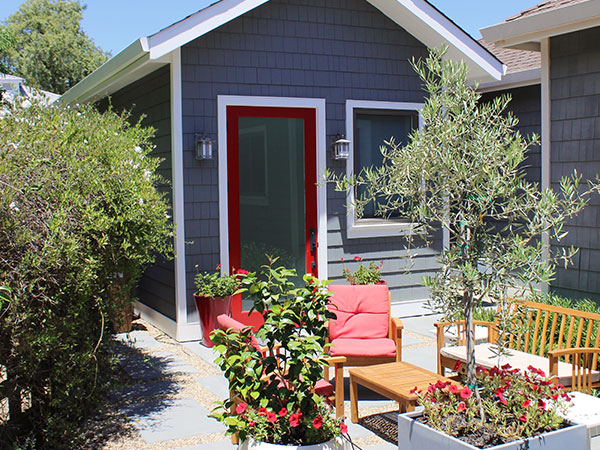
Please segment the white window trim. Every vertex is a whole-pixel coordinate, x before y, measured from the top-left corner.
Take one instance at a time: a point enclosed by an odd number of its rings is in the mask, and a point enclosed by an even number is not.
[[[348,194],[346,203],[347,209],[347,237],[350,239],[386,237],[410,234],[414,224],[406,222],[402,222],[392,219],[377,219],[357,220],[354,205],[354,190],[352,189]],[[346,100],[346,138],[351,141],[352,148],[346,167],[346,173],[347,177],[351,177],[354,173],[354,109],[372,109],[414,111],[418,113],[419,121],[419,129],[423,128],[423,119],[421,114],[421,110],[424,105],[423,103],[392,102],[380,101],[351,100]]]
[[[217,99],[218,115],[218,133],[219,213],[221,271],[228,274],[229,266],[229,240],[228,217],[227,166],[227,106],[280,107],[305,108],[316,109],[316,162],[317,182],[326,170],[326,99],[309,98],[237,96],[219,95]],[[318,184],[317,191],[317,210],[318,244],[317,254],[319,279],[328,279],[327,240],[327,206],[326,187]]]

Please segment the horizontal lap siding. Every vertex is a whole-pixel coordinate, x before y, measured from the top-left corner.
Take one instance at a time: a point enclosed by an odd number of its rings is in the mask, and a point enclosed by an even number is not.
[[[134,83],[118,91],[111,96],[110,103],[115,111],[130,110],[132,114],[130,122],[135,124],[141,116],[145,116],[141,125],[155,127],[155,135],[152,140],[156,148],[152,151],[152,156],[163,159],[157,172],[170,183],[172,179],[170,93],[170,74],[168,66],[155,71]],[[174,264],[173,260],[166,261],[161,259],[154,265],[146,270],[139,283],[138,294],[140,301],[175,321],[175,295]],[[171,189],[169,184],[159,185],[159,190],[165,193],[171,203]],[[99,109],[106,109],[109,101],[105,99],[99,102]]]
[[[318,0],[272,0],[241,17],[184,46],[182,51],[184,144],[186,223],[186,257],[189,317],[192,322],[197,317],[191,298],[196,264],[200,270],[212,270],[219,262],[217,160],[198,162],[193,157],[193,134],[203,132],[217,134],[217,95],[233,95],[320,98],[326,98],[327,144],[335,134],[345,131],[345,100],[350,99],[407,102],[421,102],[424,96],[419,82],[407,60],[426,56],[427,52],[423,45],[364,0],[337,0],[325,2]],[[330,278],[340,278],[336,260],[338,254],[353,255],[369,252],[376,254],[374,260],[393,259],[404,248],[399,239],[346,240],[345,196],[328,187],[329,247],[330,261]],[[396,276],[393,287],[396,291],[395,299],[403,299],[398,290],[405,285],[407,290],[415,287],[413,280]],[[331,161],[328,148],[328,167],[340,174],[346,166],[343,162]],[[333,226],[332,219],[340,224]]]
[[[560,178],[572,174],[574,169],[585,179],[594,179],[600,172],[600,46],[600,27],[589,29],[552,38],[550,43],[551,53],[550,75],[551,79],[551,181],[553,189],[559,189]],[[553,244],[553,251],[559,251],[561,247],[575,246],[580,249],[569,269],[558,268],[556,280],[551,284],[554,291],[576,297],[592,297],[600,300],[600,196],[594,193],[589,204],[576,218],[569,220],[566,229],[570,234],[558,244]]]

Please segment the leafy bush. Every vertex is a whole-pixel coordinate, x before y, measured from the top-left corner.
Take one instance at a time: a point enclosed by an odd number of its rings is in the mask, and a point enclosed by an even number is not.
[[[198,273],[195,278],[195,283],[197,290],[196,294],[201,297],[208,298],[222,298],[239,293],[242,281],[242,276],[248,273],[247,271],[243,270],[234,271],[233,275],[220,275],[220,263],[217,267],[215,272],[209,273]]]
[[[352,272],[347,268],[343,268],[343,275],[346,277],[347,281],[354,285],[360,285],[379,284],[382,282],[381,273],[381,267],[384,265],[382,260],[378,266],[375,262],[371,261],[368,267],[364,267],[361,263],[356,271]],[[354,257],[354,261],[362,261],[362,257]]]
[[[0,284],[11,290],[0,305],[0,368],[8,373],[1,394],[10,400],[10,420],[0,424],[0,442],[17,442],[19,436],[36,442],[36,448],[66,448],[75,424],[85,416],[99,390],[98,377],[108,359],[103,347],[107,341],[107,314],[111,311],[113,284],[126,280],[132,285],[137,281],[145,265],[154,261],[157,254],[170,254],[172,230],[167,216],[168,204],[156,189],[158,160],[150,157],[152,130],[128,124],[128,114],[101,113],[90,107],[70,108],[50,107],[34,104],[29,109],[5,104],[0,126]]]

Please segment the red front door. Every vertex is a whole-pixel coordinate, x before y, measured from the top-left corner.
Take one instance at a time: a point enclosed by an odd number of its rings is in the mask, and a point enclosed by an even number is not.
[[[229,250],[230,270],[242,268],[251,271],[257,271],[266,261],[265,253],[280,257],[279,263],[289,268],[296,268],[300,278],[305,272],[317,276],[317,237],[316,114],[315,109],[297,108],[227,106]],[[239,295],[233,301],[232,314],[235,319],[257,327],[263,322],[259,313],[247,314],[251,304]]]

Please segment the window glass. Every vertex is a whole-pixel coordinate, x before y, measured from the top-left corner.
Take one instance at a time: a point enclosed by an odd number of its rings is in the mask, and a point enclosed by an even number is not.
[[[418,115],[416,111],[380,110],[358,110],[354,109],[354,171],[358,174],[364,168],[380,166],[384,160],[379,148],[393,137],[397,144],[402,145],[407,143],[410,132],[418,126]],[[374,207],[372,203],[365,207],[363,218],[375,218]],[[356,193],[359,198],[366,191],[365,187],[359,186]],[[389,217],[402,217],[402,211],[396,211]]]

